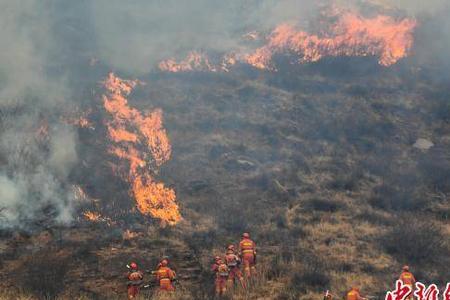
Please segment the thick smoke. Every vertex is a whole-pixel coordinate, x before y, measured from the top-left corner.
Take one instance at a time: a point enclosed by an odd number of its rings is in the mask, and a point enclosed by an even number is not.
[[[64,109],[69,106],[67,100],[70,93],[61,76],[50,75],[48,70],[54,55],[58,50],[58,43],[53,37],[47,1],[33,0],[22,0],[20,1],[1,1],[0,6],[0,38],[2,42],[2,51],[0,51],[0,112],[1,116],[0,157],[0,226],[26,226],[29,221],[51,215],[59,221],[68,222],[71,218],[71,189],[67,182],[70,171],[77,159],[75,147],[77,138],[73,129],[62,123],[60,118]]]
[[[426,29],[417,36],[419,46],[417,50],[419,56],[425,56],[439,60],[448,60],[447,49],[450,33],[448,18],[449,9],[448,0],[421,1],[417,0],[332,0],[317,1],[295,0],[199,0],[185,1],[169,0],[165,1],[149,0],[124,1],[116,0],[97,0],[92,3],[91,10],[99,58],[112,67],[132,73],[148,73],[159,61],[175,56],[184,57],[189,50],[200,50],[229,52],[242,47],[242,33],[254,30],[268,32],[282,22],[293,21],[305,28],[313,21],[324,7],[334,7],[360,10],[365,12],[370,11],[374,13],[376,9],[398,12],[404,15],[422,20],[428,24],[420,24]],[[421,40],[426,40],[423,44],[421,48]]]
[[[203,50],[225,52],[239,48],[241,41],[240,36],[250,30],[267,30],[282,21],[293,18],[306,20],[317,7],[312,1],[298,0],[279,1],[269,0],[258,1],[254,0],[197,0],[187,1],[169,0],[163,1],[149,0],[126,1],[116,0],[99,0],[92,3],[95,28],[100,58],[105,59],[107,63],[116,68],[132,72],[146,73],[160,61],[178,55],[184,56],[189,50]]]

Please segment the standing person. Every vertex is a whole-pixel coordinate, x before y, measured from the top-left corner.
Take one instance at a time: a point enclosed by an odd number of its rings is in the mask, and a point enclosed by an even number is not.
[[[235,249],[234,245],[228,245],[225,257],[225,261],[229,269],[229,273],[228,282],[229,286],[234,286],[236,279],[238,279],[242,287],[245,288],[245,284],[244,279],[242,273],[240,269],[241,260],[240,259],[235,253]]]
[[[156,275],[156,279],[159,284],[160,290],[163,291],[174,291],[175,289],[174,284],[173,286],[173,281],[176,280],[176,274],[168,265],[169,263],[167,259],[164,259],[158,264],[157,269],[154,273]]]
[[[402,267],[402,272],[400,275],[399,280],[402,281],[403,284],[408,286],[411,287],[411,291],[412,291],[407,297],[406,299],[413,299],[413,292],[415,288],[416,280],[414,276],[409,270],[409,266],[406,265]]]
[[[129,271],[127,274],[128,283],[127,284],[127,291],[128,299],[132,299],[136,298],[140,291],[140,286],[142,283],[143,278],[143,274],[142,272],[138,270],[138,266],[135,262],[131,262],[129,265]]]
[[[242,238],[239,244],[239,253],[243,263],[244,267],[244,273],[247,279],[251,277],[256,275],[256,267],[255,269],[256,261],[256,246],[255,242],[250,239],[250,237],[249,233],[243,233]]]
[[[211,269],[215,274],[215,292],[217,296],[222,296],[226,291],[227,280],[229,275],[229,271],[228,267],[224,262],[221,257],[217,256],[215,258],[215,262],[212,266]]]

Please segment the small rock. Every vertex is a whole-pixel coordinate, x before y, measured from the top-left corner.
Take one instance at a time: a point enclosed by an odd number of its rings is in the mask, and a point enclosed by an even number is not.
[[[242,159],[231,159],[225,162],[225,168],[229,171],[239,171],[243,170],[248,171],[255,169],[257,167],[256,164],[248,160]]]
[[[239,159],[238,158],[237,163],[240,165],[245,169],[251,169],[255,167],[255,164],[252,162],[247,160]]]
[[[434,146],[434,144],[429,140],[421,138],[420,138],[416,140],[417,141],[413,144],[413,148],[414,147],[421,150],[426,151],[430,149],[430,148]]]

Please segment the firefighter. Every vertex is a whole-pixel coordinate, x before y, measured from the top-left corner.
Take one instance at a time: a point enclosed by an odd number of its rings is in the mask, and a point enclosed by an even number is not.
[[[241,260],[240,259],[235,253],[235,249],[234,245],[228,245],[225,257],[225,261],[229,269],[229,273],[228,282],[229,286],[234,286],[236,279],[239,280],[240,283],[243,288],[245,288],[245,284],[244,279],[242,273],[240,269]]]
[[[139,270],[137,265],[134,261],[129,264],[129,271],[127,274],[128,283],[127,284],[127,289],[128,299],[132,299],[136,298],[139,293],[140,287],[142,283],[143,279],[143,273]]]
[[[346,296],[346,300],[364,300],[366,299],[362,297],[360,293],[359,288],[355,287],[352,287],[350,291],[348,292]]]
[[[215,258],[215,262],[212,266],[211,269],[215,274],[215,292],[217,296],[221,296],[225,293],[227,289],[226,284],[227,286],[227,281],[229,274],[229,269],[227,265],[224,262],[221,257],[217,256]]]
[[[169,258],[169,256],[163,256],[161,260],[158,264],[156,268],[157,269],[158,269],[162,266],[162,262],[165,260],[167,261],[167,265],[171,264],[170,263]]]
[[[414,291],[416,282],[416,280],[414,276],[409,270],[409,266],[406,265],[402,267],[402,272],[399,278],[400,282],[401,280],[403,284],[408,286],[411,287],[411,290]],[[406,299],[413,299],[413,292],[411,292]]]
[[[239,253],[243,263],[244,267],[244,273],[247,279],[255,275],[256,275],[256,270],[255,266],[256,262],[256,245],[250,238],[250,237],[249,233],[244,233],[240,242],[239,247]]]
[[[169,263],[167,259],[163,259],[158,265],[156,271],[154,272],[156,276],[156,280],[159,284],[160,290],[163,291],[174,291],[175,289],[173,283],[176,279],[176,274],[168,265]]]

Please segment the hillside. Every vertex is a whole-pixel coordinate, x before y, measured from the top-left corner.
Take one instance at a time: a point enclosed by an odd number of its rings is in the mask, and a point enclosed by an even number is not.
[[[190,293],[196,299],[210,295],[213,283],[208,270],[213,254],[220,254],[227,243],[236,242],[243,231],[251,232],[260,250],[261,286],[252,290],[250,299],[317,299],[324,290],[329,289],[341,296],[350,285],[359,285],[365,293],[381,298],[393,282],[402,264],[409,263],[420,280],[444,284],[450,231],[448,202],[450,167],[450,125],[449,88],[432,79],[423,80],[423,73],[405,65],[385,69],[371,62],[362,63],[356,59],[337,59],[299,68],[286,67],[282,74],[256,73],[245,68],[233,73],[221,75],[198,73],[166,75],[157,73],[141,79],[149,84],[138,88],[129,97],[131,105],[143,110],[158,107],[164,111],[164,123],[173,147],[173,158],[161,168],[159,178],[176,190],[184,220],[178,225],[164,228],[135,213],[120,215],[115,222],[89,222],[81,219],[70,228],[38,228],[32,234],[3,232],[1,271],[4,288],[39,294],[44,286],[50,295],[74,295],[79,293],[93,299],[117,297],[125,292],[123,274],[130,259],[136,260],[147,268],[152,268],[163,254],[170,256],[183,281],[182,300]],[[102,131],[100,122],[95,130],[80,128],[80,137],[87,146],[81,149],[82,168],[97,170],[92,176],[96,177],[108,161],[92,159],[100,155],[89,145]],[[81,187],[94,199],[100,196],[113,207],[129,196],[115,195],[92,177],[79,178]],[[435,146],[426,151],[412,146],[419,137],[431,140]],[[117,211],[107,205],[102,212]]]
[[[144,273],[144,282],[153,284],[142,291],[139,299],[199,300],[204,299],[319,300],[327,290],[340,300],[353,285],[369,299],[384,299],[406,264],[420,282],[444,288],[449,281],[450,245],[450,25],[448,0],[367,0],[189,0],[95,0],[59,1],[19,0],[0,3],[0,38],[3,42],[0,57],[0,300],[126,299],[128,263],[136,262]],[[211,267],[215,256],[223,255],[228,244],[237,244],[245,231],[257,243],[257,277],[246,290],[235,288],[222,297],[215,296],[214,277]],[[158,294],[152,272],[166,255],[178,275],[175,294]]]

